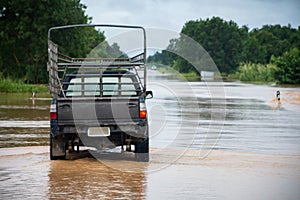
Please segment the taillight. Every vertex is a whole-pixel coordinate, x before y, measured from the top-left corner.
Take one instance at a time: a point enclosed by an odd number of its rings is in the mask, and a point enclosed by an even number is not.
[[[140,118],[145,119],[147,115],[147,113],[146,106],[144,102],[140,102]]]
[[[56,112],[50,112],[50,119],[52,120],[56,120],[57,118]]]
[[[51,104],[50,109],[50,120],[56,120],[57,119],[57,115],[56,104]]]

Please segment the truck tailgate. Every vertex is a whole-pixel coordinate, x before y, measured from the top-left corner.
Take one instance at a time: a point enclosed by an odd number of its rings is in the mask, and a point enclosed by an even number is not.
[[[139,116],[139,99],[106,99],[84,100],[70,100],[62,99],[57,101],[57,115],[59,123],[68,123],[66,124],[74,123],[74,121],[82,122],[84,121],[95,122],[99,121],[100,122],[109,122],[119,121],[130,122],[138,120]]]

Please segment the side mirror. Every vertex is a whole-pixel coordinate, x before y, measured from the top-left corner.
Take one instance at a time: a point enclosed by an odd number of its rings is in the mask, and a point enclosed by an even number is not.
[[[153,97],[153,92],[151,91],[146,91],[146,99],[152,99]]]

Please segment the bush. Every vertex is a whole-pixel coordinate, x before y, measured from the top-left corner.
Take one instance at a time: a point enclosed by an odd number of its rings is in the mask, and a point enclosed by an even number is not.
[[[265,82],[274,82],[275,80],[274,76],[276,69],[275,65],[269,64],[265,65],[259,64],[248,63],[246,64],[242,64],[239,66],[237,74],[240,80],[242,81],[246,81]]]
[[[3,78],[2,74],[0,74],[0,92],[16,93],[19,92],[33,92],[46,93],[47,91],[47,86],[45,85],[38,85],[26,84],[20,80],[13,80],[9,78]]]
[[[300,84],[300,50],[296,48],[294,48],[286,52],[280,57],[276,57],[272,56],[271,61],[277,68],[275,75],[276,81],[277,79],[279,83],[284,84]]]

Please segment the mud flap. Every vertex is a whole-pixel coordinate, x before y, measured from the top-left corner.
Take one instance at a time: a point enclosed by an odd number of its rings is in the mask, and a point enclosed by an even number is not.
[[[52,156],[56,156],[54,157],[61,156],[65,156],[66,153],[65,144],[63,141],[59,140],[55,140],[53,141],[52,142]]]
[[[135,146],[136,150],[135,148],[135,157],[136,161],[141,162],[149,162],[149,139],[147,138],[145,139],[141,142],[137,143]]]

